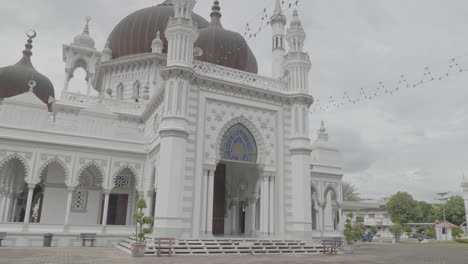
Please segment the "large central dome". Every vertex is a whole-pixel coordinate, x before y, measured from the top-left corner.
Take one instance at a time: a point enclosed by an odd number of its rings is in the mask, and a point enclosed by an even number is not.
[[[131,14],[122,20],[113,30],[108,39],[113,59],[138,54],[151,52],[151,46],[152,42],[156,37],[158,30],[161,34],[161,39],[164,45],[163,53],[167,53],[168,43],[164,34],[170,17],[174,15],[174,8],[171,0],[168,0],[157,6],[142,9]],[[197,58],[199,60],[248,72],[257,73],[258,71],[256,59],[245,40],[240,34],[224,29],[220,23],[219,2],[215,1],[211,15],[212,20],[211,23],[193,12],[193,20],[197,23],[200,30],[200,35],[194,46],[203,49],[203,55]]]
[[[108,39],[109,43],[109,47],[112,51],[112,55],[113,59],[143,53],[150,53],[152,41],[155,39],[158,31],[160,32],[164,45],[163,53],[167,53],[168,43],[164,33],[165,32],[170,16],[174,16],[174,9],[171,1],[165,1],[165,2],[157,6],[145,8],[131,14],[122,20],[112,31]],[[198,25],[200,29],[208,26],[209,22],[200,16],[194,13],[193,15],[193,19]]]

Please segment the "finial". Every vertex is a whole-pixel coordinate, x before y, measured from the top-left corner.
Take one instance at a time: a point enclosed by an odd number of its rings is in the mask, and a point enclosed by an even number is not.
[[[220,19],[222,16],[220,12],[221,8],[220,9],[220,4],[218,0],[215,0],[213,3],[211,15],[210,15],[212,19],[211,23],[215,23],[220,24]]]
[[[31,91],[32,93],[35,86],[36,88],[37,82],[33,80],[32,81],[31,79],[28,83],[30,93]]]
[[[328,134],[325,127],[324,122],[325,121],[321,121],[321,127],[318,132],[318,138],[319,140],[328,141]]]
[[[158,30],[157,32],[156,39],[160,39],[160,31]]]
[[[297,9],[294,9],[293,13],[293,17],[291,21],[291,26],[301,26],[301,22],[299,18],[299,15]]]
[[[91,19],[91,18],[92,17],[88,16],[84,19],[86,20],[86,24],[83,32],[84,33],[89,35],[90,31],[89,33],[89,23]]]
[[[33,40],[37,35],[36,31],[32,30],[30,30],[26,32],[26,36],[28,37],[27,43],[25,45],[25,50],[23,50],[23,54],[26,56],[30,57],[32,54],[31,49],[32,51],[33,46],[32,45]]]
[[[282,13],[281,5],[281,1],[280,3],[281,0],[276,0],[276,2],[274,14],[277,15]]]

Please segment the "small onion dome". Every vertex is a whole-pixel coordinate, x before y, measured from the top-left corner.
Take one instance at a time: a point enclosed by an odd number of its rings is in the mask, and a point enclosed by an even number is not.
[[[43,102],[48,105],[49,111],[52,111],[52,104],[55,100],[55,93],[53,85],[49,79],[37,71],[33,66],[30,59],[32,54],[32,39],[36,36],[36,32],[32,31],[27,33],[28,39],[25,46],[26,48],[23,52],[23,56],[19,62],[14,65],[0,68],[0,99],[11,97],[25,93],[29,91],[30,87],[28,84],[31,81],[35,81],[36,85],[33,89],[33,93]]]
[[[164,44],[163,53],[167,54],[168,43],[164,33],[166,29],[170,17],[174,17],[174,8],[171,0],[168,0],[159,5],[142,9],[131,14],[125,18],[114,28],[109,36],[110,47],[113,53],[113,58],[115,59],[126,56],[145,53],[151,53],[152,42],[156,37],[158,31],[161,32],[160,38]],[[207,27],[209,23],[203,18],[193,12],[192,18],[198,25],[199,29],[202,28]]]
[[[162,53],[162,52],[164,48],[164,44],[162,40],[160,38],[160,33],[158,30],[156,38],[152,41],[152,45],[151,45],[153,54],[154,53]]]
[[[73,44],[86,47],[89,48],[95,48],[95,43],[94,39],[90,36],[89,29],[89,22],[91,19],[90,17],[86,17],[86,24],[84,29],[82,33],[78,35],[74,38]]]
[[[220,21],[221,17],[219,1],[215,1],[212,9],[210,25],[206,28],[200,30],[198,38],[194,46],[201,48],[203,52],[202,56],[196,58],[199,60],[240,70],[253,73],[258,73],[258,67],[256,58],[243,37],[238,33],[224,29]]]
[[[300,19],[299,18],[298,12],[296,8],[293,12],[293,16],[290,24],[291,27],[301,27],[302,23]]]

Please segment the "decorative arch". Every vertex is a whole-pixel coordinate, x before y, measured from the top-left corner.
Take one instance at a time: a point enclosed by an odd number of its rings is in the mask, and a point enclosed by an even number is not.
[[[315,202],[319,203],[320,199],[319,201],[319,190],[315,184],[313,182],[311,185],[311,191],[312,199],[316,201]]]
[[[257,154],[256,163],[262,165],[265,163],[265,142],[261,134],[258,130],[255,125],[243,116],[235,118],[225,124],[219,132],[216,142],[217,151],[216,160],[217,164],[223,157],[221,151],[223,146],[224,140],[226,134],[229,130],[236,125],[242,125],[251,135],[256,145]]]
[[[229,128],[224,135],[220,151],[222,159],[227,160],[231,160],[255,163],[257,162],[257,145],[255,140],[252,134],[246,127],[241,124],[237,124]]]
[[[15,153],[6,157],[0,161],[0,170],[3,169],[4,165],[14,159],[17,159],[23,166],[25,173],[25,175],[24,180],[26,181],[30,175],[30,168],[26,159],[17,153]]]
[[[80,168],[77,172],[74,179],[73,180],[74,185],[78,185],[79,184],[80,178],[84,170],[85,170],[91,166],[92,166],[96,167],[101,175],[101,182],[102,184],[107,181],[105,181],[105,175],[106,175],[103,168],[102,167],[98,162],[94,161],[91,161],[86,163],[82,166]]]
[[[116,94],[116,99],[119,100],[123,100],[124,98],[124,92],[125,88],[123,84],[124,83],[120,83],[117,87]]]
[[[335,186],[331,184],[329,184],[324,188],[323,197],[323,201],[325,205],[327,201],[327,196],[330,191],[334,192],[336,197],[336,201],[339,202],[340,200],[340,195]]]
[[[141,96],[141,85],[140,81],[137,80],[133,85],[133,98],[136,99],[140,98]]]
[[[131,171],[133,175],[134,182],[134,186],[137,187],[139,187],[140,181],[136,168],[128,164],[126,164],[121,166],[113,173],[110,184],[110,187],[112,190],[115,186],[115,180],[118,175],[124,170],[127,169]]]
[[[62,168],[64,171],[64,183],[70,182],[70,172],[66,164],[61,160],[57,157],[55,157],[53,158],[48,160],[42,164],[38,171],[35,182],[38,183],[42,179],[42,175],[44,171],[50,164],[55,163],[59,164]]]
[[[81,68],[85,71],[86,75],[85,80],[88,81],[89,77],[89,68],[88,64],[84,58],[80,56],[75,58],[74,59],[72,65],[70,79],[73,78],[74,72],[79,68]]]

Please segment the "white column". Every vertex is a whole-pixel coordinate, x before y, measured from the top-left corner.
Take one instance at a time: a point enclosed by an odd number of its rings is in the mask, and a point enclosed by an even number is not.
[[[261,194],[260,201],[260,229],[261,235],[265,236],[266,235],[268,234],[269,215],[268,211],[269,201],[269,185],[268,178],[262,175],[260,179],[261,183],[260,196]]]
[[[269,177],[269,236],[274,235],[275,231],[274,224],[275,216],[274,212],[275,206],[275,177]]]
[[[238,215],[239,209],[238,204],[239,202],[237,197],[233,197],[232,215],[232,221],[231,234],[235,235],[236,234],[238,233],[238,220],[239,216]]]
[[[208,172],[208,192],[207,211],[207,233],[208,235],[212,235],[213,229],[212,231],[213,221],[213,206],[214,186],[214,169],[210,169]]]
[[[9,217],[11,208],[12,200],[12,194],[8,194],[6,195],[5,209],[3,217],[3,222],[7,222],[9,221]]]
[[[3,222],[4,211],[6,199],[6,194],[2,192],[0,192],[0,222]]]
[[[107,190],[104,190],[105,195],[104,202],[103,214],[102,221],[102,225],[107,225],[108,210],[109,202],[109,195],[111,191],[112,190],[105,189]]]
[[[28,190],[27,203],[25,211],[24,222],[25,223],[29,223],[30,219],[30,213],[32,204],[33,192],[36,185],[37,184],[28,184]]]
[[[202,222],[201,233],[203,234],[207,234],[207,229],[208,231],[207,224],[207,218],[208,212],[207,214],[208,208],[208,176],[209,170],[203,170],[202,181],[202,186],[203,184],[202,191],[202,219],[201,224]]]
[[[71,210],[72,199],[73,195],[74,187],[67,187],[67,200],[65,216],[64,224],[66,227],[69,223],[70,214]]]
[[[250,202],[250,206],[251,216],[250,215],[251,223],[251,228],[250,232],[253,237],[256,233],[256,203],[257,199],[256,197],[252,197]]]
[[[338,231],[340,231],[344,230],[343,225],[344,222],[343,219],[342,207],[343,206],[339,205],[339,210],[338,208],[339,214],[338,212],[339,217],[338,226]]]
[[[9,220],[10,222],[14,222],[15,220],[17,205],[17,199],[15,193],[13,197],[12,201],[13,199],[12,209],[10,214],[10,218]]]

